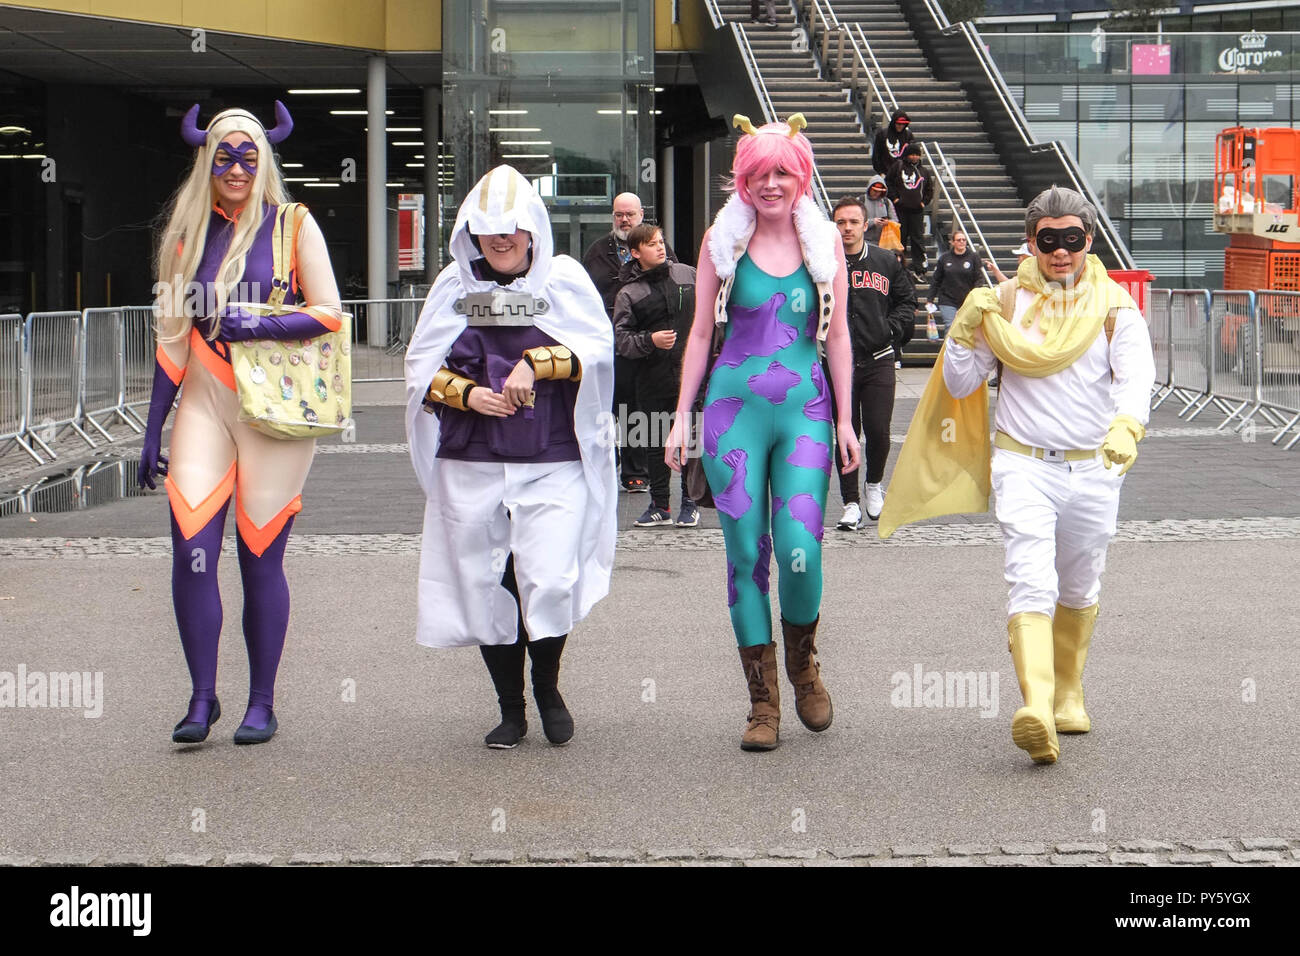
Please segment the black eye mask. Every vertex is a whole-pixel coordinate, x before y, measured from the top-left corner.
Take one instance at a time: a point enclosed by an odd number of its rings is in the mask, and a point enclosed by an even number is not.
[[[1039,230],[1035,236],[1035,241],[1039,250],[1050,253],[1062,247],[1071,253],[1078,253],[1086,247],[1087,235],[1081,228],[1073,227],[1064,229],[1044,228]]]

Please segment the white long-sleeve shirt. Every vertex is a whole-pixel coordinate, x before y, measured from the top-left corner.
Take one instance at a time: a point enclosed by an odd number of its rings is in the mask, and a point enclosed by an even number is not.
[[[1103,328],[1087,351],[1069,367],[1044,378],[1025,377],[1007,367],[1003,368],[994,426],[1026,445],[1051,449],[1099,449],[1116,414],[1130,415],[1145,426],[1149,417],[1150,394],[1155,375],[1153,351],[1147,324],[1139,312],[1128,309],[1118,310],[1113,337],[1109,344]],[[990,376],[997,362],[981,331],[976,331],[974,348],[968,348],[949,339],[945,352],[943,372],[946,387],[955,398],[963,398],[974,391]],[[1019,320],[1034,299],[1034,293],[1022,289],[1017,292],[1013,330],[1023,335]]]

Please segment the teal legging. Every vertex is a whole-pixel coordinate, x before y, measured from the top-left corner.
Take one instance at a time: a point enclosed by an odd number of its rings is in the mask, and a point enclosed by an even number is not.
[[[739,646],[769,644],[773,635],[768,589],[771,559],[777,558],[780,613],[790,624],[807,625],[819,617],[822,588],[821,546],[826,498],[832,467],[831,402],[816,348],[816,290],[805,267],[783,278],[768,276],[745,256],[739,261],[729,303],[725,343],[710,376],[702,422],[703,465],[719,514],[726,546],[728,606]]]

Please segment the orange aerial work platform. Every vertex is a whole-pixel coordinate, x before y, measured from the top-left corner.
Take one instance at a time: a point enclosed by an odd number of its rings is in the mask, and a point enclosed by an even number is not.
[[[1224,289],[1300,291],[1300,163],[1300,130],[1288,128],[1254,128],[1232,127],[1218,134],[1215,153],[1215,230],[1231,236],[1226,252]]]

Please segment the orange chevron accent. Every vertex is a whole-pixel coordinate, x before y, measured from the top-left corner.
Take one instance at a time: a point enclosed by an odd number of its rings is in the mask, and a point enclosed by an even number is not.
[[[228,471],[213,491],[196,506],[191,506],[169,475],[165,481],[171,508],[181,532],[187,540],[194,537],[217,513],[229,499],[235,487],[236,465],[233,461]]]
[[[237,496],[236,507],[236,522],[239,536],[255,556],[260,557],[280,533],[289,518],[302,511],[301,495],[298,495],[264,525],[259,528],[246,513],[242,506],[242,501]]]
[[[156,361],[173,384],[179,385],[183,379],[186,369],[177,365],[170,359],[161,345],[156,348]]]
[[[309,307],[300,308],[303,312],[322,324],[328,331],[333,332],[339,331],[342,326],[341,318],[334,316],[331,311],[323,307]]]
[[[195,327],[192,331],[190,342],[191,351],[215,378],[233,391],[236,387],[234,374],[232,366],[215,354],[209,344]]]

